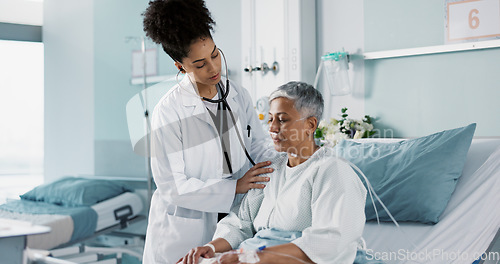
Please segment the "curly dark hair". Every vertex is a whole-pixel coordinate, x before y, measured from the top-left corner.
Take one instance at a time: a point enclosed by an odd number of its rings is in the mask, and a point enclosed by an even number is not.
[[[188,56],[189,46],[198,39],[206,37],[212,38],[210,31],[214,29],[215,23],[203,0],[152,0],[144,13],[143,28],[147,36],[151,38],[155,43],[161,44],[165,52],[175,61],[182,62],[182,59]]]

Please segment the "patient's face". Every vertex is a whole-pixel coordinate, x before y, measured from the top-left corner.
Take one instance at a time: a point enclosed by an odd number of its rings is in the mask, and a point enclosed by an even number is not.
[[[301,152],[301,148],[306,147],[307,131],[307,127],[306,120],[301,118],[300,113],[295,109],[293,100],[285,98],[277,98],[270,102],[269,119],[269,131],[273,141],[276,150],[280,152],[299,153]]]

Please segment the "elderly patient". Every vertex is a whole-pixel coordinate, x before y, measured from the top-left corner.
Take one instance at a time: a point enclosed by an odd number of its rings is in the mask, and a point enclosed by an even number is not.
[[[323,111],[323,100],[321,94],[310,85],[299,82],[290,82],[276,89],[270,96],[269,129],[276,150],[282,152],[269,166],[275,170],[268,174],[271,180],[264,189],[252,189],[243,200],[238,211],[232,212],[218,223],[214,239],[207,245],[193,249],[182,259],[182,263],[198,263],[199,257],[212,258],[218,253],[240,248],[247,250],[262,249],[256,252],[261,263],[353,263],[365,221],[364,211],[366,190],[356,174],[349,165],[333,156],[333,150],[315,145],[314,134]],[[227,254],[224,263],[238,263],[237,259],[232,262],[236,255]]]

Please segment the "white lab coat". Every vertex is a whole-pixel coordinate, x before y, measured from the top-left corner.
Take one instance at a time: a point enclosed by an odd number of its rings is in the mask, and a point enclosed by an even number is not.
[[[195,93],[194,87],[187,75],[181,82],[170,90],[160,101],[154,109],[151,126],[152,157],[151,162],[153,175],[157,188],[152,198],[144,252],[143,263],[175,263],[193,247],[200,246],[210,241],[216,228],[218,212],[229,212],[233,206],[238,206],[241,199],[240,195],[235,196],[236,180],[242,177],[251,167],[238,140],[234,127],[229,129],[231,164],[233,168],[233,176],[229,178],[223,174],[223,158],[221,145],[216,128],[203,102]],[[239,132],[249,153],[256,163],[268,160],[277,153],[273,149],[268,135],[264,133],[262,126],[258,120],[248,91],[230,81],[230,92],[227,99],[235,118]],[[230,126],[232,121],[228,119]]]

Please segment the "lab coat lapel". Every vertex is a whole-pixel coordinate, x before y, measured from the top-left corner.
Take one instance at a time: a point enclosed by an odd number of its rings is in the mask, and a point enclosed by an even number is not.
[[[182,92],[185,96],[181,97],[183,102],[182,102],[184,107],[192,109],[191,116],[192,116],[208,124],[216,131],[215,125],[206,108],[202,100],[196,95],[196,91],[193,84],[191,82],[187,74],[180,83]]]
[[[230,89],[229,96],[228,94],[227,100],[233,112],[235,119],[239,118],[238,116],[237,118],[237,113],[239,113],[239,106],[236,96],[237,98],[238,93],[234,87],[235,86],[231,86]],[[224,79],[223,83],[226,90],[227,89],[226,85],[226,81]]]

